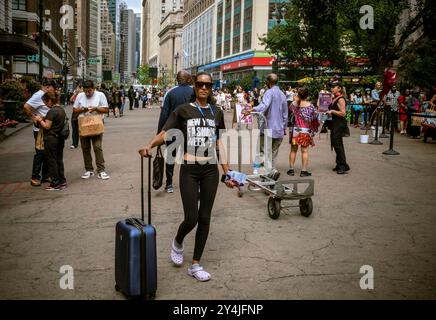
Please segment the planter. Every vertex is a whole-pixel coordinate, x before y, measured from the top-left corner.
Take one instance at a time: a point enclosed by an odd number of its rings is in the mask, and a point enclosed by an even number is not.
[[[367,134],[364,134],[360,135],[360,143],[363,144],[368,144],[369,140],[369,135]]]

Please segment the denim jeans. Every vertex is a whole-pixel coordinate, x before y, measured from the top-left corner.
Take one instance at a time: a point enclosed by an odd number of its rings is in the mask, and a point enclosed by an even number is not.
[[[46,179],[48,175],[48,167],[45,155],[44,150],[37,150],[35,147],[35,154],[33,159],[32,178],[32,179],[41,180]],[[38,135],[38,132],[34,131],[34,135],[35,143]]]

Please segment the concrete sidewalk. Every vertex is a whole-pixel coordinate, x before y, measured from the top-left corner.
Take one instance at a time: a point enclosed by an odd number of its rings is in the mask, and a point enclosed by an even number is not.
[[[152,191],[153,222],[158,232],[158,299],[436,299],[436,293],[436,188],[436,144],[412,140],[402,136],[396,137],[395,149],[402,154],[393,158],[381,154],[389,146],[386,138],[383,146],[359,145],[360,130],[351,129],[352,136],[345,139],[346,152],[352,171],[347,175],[340,176],[332,172],[335,155],[325,134],[310,151],[310,167],[315,181],[314,212],[310,218],[301,217],[298,208],[286,209],[277,221],[270,219],[267,213],[267,197],[262,193],[245,192],[244,198],[238,198],[236,192],[220,184],[214,207],[210,233],[202,261],[205,268],[214,277],[209,283],[200,283],[186,275],[188,263],[181,268],[174,268],[169,261],[169,246],[183,217],[179,188],[177,167],[174,194]],[[107,120],[103,146],[107,169],[112,178],[107,181],[92,179],[86,181],[79,179],[84,170],[81,149],[65,149],[65,165],[69,188],[59,193],[52,193],[29,186],[33,148],[32,128],[26,128],[0,144],[0,170],[8,174],[0,175],[0,299],[124,299],[114,288],[114,249],[115,225],[119,219],[140,215],[140,159],[136,151],[155,135],[159,109],[140,109],[131,111],[127,109],[123,118]],[[60,268],[65,265],[74,267],[74,290],[62,290],[59,285],[61,277]],[[362,275],[360,270],[366,264],[374,269],[374,290],[362,290],[359,285]],[[278,164],[283,180],[287,179],[289,145],[285,141],[281,147]],[[195,231],[186,238],[186,261],[192,257]],[[226,122],[230,128],[231,114],[226,112]],[[297,175],[301,163],[298,154]],[[243,166],[244,172],[252,169],[248,166]]]

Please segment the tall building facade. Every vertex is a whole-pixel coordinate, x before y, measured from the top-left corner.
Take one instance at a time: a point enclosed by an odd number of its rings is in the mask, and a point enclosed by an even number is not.
[[[184,7],[184,23],[182,39],[182,67],[195,73],[198,66],[212,62],[214,58],[214,43],[216,26],[215,28],[215,0],[185,0]]]
[[[76,0],[75,7],[75,21],[76,43],[76,49],[77,51],[76,55],[77,59],[76,67],[77,71],[77,77],[82,80],[86,79],[87,75],[87,60],[89,56],[89,48],[88,44],[89,32],[89,8],[90,2],[87,0]]]
[[[143,0],[142,5],[142,37],[141,42],[142,46],[141,51],[142,63],[147,64],[152,67],[158,67],[160,63],[159,57],[160,49],[160,45],[159,38],[158,34],[160,33],[160,25],[163,14],[166,10],[166,6],[161,4],[163,0]]]
[[[117,0],[107,0],[107,5],[109,13],[110,19],[113,29],[113,33],[117,34],[116,33],[116,27],[118,20],[119,22],[118,16],[119,18],[118,9],[119,1]]]
[[[165,77],[168,72],[168,78],[174,78],[180,68],[181,70],[180,58],[182,54],[182,45],[183,23],[184,3],[179,0],[174,0],[171,2],[162,2],[162,19],[160,25],[161,29],[158,35],[159,36],[161,73],[165,73]]]
[[[102,65],[103,81],[112,81],[115,70],[116,58],[115,54],[116,52],[116,40],[113,25],[111,21],[110,11],[108,5],[108,0],[101,0],[101,31],[102,53]]]
[[[121,80],[124,82],[131,82],[133,77],[136,72],[136,39],[135,20],[135,16],[133,10],[129,9],[125,9],[121,11],[121,41],[120,64],[120,68]]]
[[[94,81],[98,82],[102,81],[102,53],[101,30],[101,21],[100,16],[101,10],[100,8],[101,4],[101,0],[89,0],[89,40],[88,44],[89,48],[88,73],[88,78]]]
[[[62,77],[63,73],[64,57],[64,34],[59,23],[61,18],[60,7],[64,4],[73,4],[73,2],[68,0],[58,1],[43,0],[42,4],[43,8],[43,34],[37,36],[38,40],[42,38],[43,42],[42,50],[43,64],[42,72],[43,76],[55,77]],[[11,1],[4,1],[0,6],[9,9],[4,12],[10,15],[10,8],[12,8],[12,33],[16,35],[21,35],[25,43],[38,34],[40,21],[39,16],[39,1],[33,1],[13,0]],[[25,76],[34,78],[38,78],[39,72],[39,52],[32,55],[26,54],[20,56],[19,49],[17,45],[12,63],[12,73],[17,76]],[[74,56],[71,50],[75,45],[68,46],[68,56],[70,64]],[[10,29],[10,19],[6,19],[5,15],[5,20]],[[71,39],[71,33],[67,33],[67,37]],[[32,45],[37,46],[36,41]]]
[[[185,6],[182,48],[182,66],[193,73],[204,71],[210,72],[218,85],[234,80],[238,80],[247,75],[263,78],[272,71],[273,57],[265,51],[264,46],[259,43],[259,37],[266,34],[276,23],[273,17],[273,12],[290,1],[288,0],[185,0]]]
[[[134,69],[137,70],[141,63],[140,55],[141,53],[140,45],[141,39],[141,14],[139,13],[135,13],[135,44],[136,42],[135,51],[135,65]]]

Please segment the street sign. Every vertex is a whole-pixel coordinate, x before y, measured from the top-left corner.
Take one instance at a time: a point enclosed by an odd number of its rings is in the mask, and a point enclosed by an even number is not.
[[[90,59],[89,57],[87,61],[88,65],[94,65],[99,64],[101,60],[99,59],[101,58],[95,57],[91,57]]]

